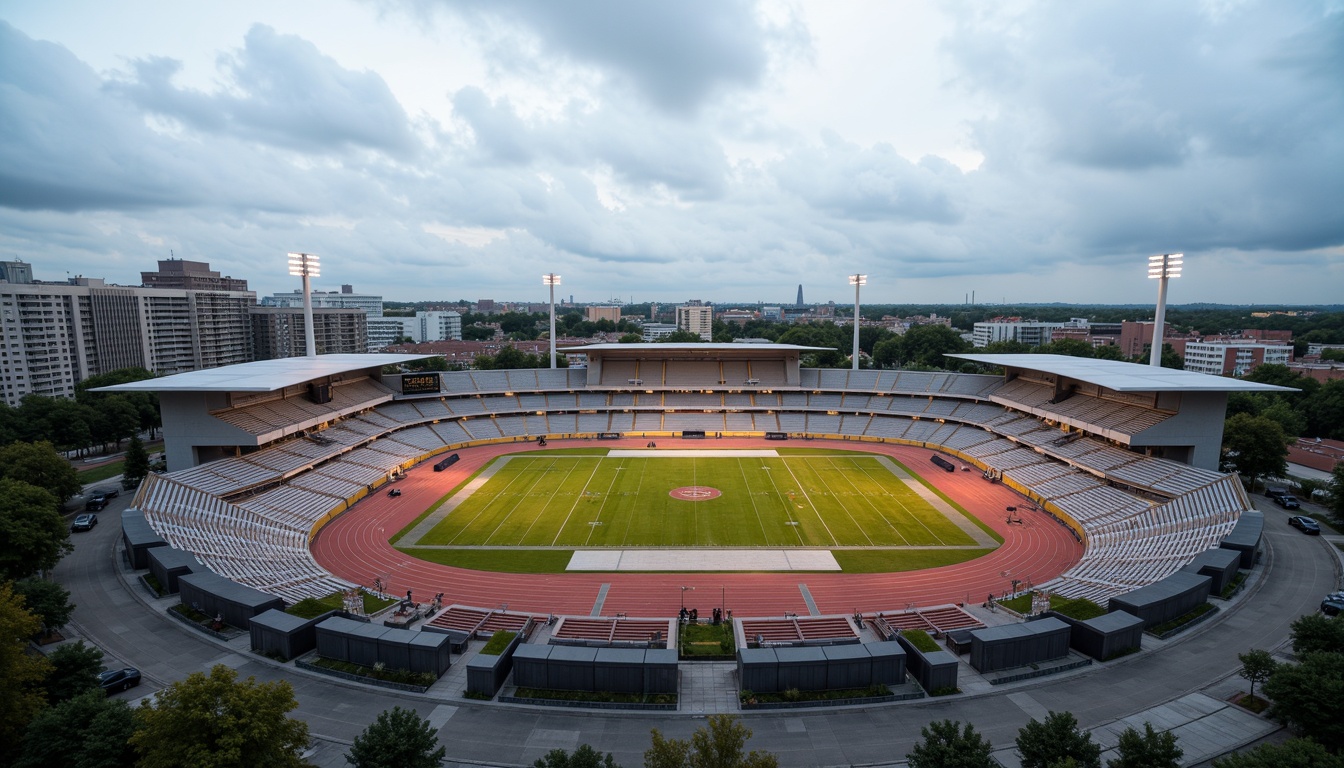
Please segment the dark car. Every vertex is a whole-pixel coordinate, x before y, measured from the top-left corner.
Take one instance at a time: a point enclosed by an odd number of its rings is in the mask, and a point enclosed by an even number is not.
[[[1334,599],[1328,598],[1323,600],[1320,606],[1320,611],[1327,616],[1336,616],[1344,612],[1344,599]]]
[[[111,500],[119,495],[119,490],[112,488],[100,488],[92,491],[85,505],[86,511],[101,511],[109,504]]]
[[[1284,494],[1273,499],[1275,503],[1285,509],[1300,509],[1300,504],[1294,496],[1289,494]]]
[[[90,531],[98,522],[97,514],[87,513],[76,516],[71,525],[71,532]]]
[[[1288,488],[1281,486],[1267,486],[1264,493],[1266,497],[1276,500],[1280,497],[1288,494]]]
[[[140,684],[141,680],[141,672],[135,668],[124,668],[120,669],[103,671],[99,676],[100,686],[104,691],[109,693],[127,690]]]
[[[1305,516],[1294,516],[1289,519],[1289,525],[1296,528],[1309,535],[1320,535],[1321,531],[1319,524],[1313,518]]]

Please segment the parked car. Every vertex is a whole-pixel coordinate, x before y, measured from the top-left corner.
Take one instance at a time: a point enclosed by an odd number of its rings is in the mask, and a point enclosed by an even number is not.
[[[1285,494],[1274,498],[1275,503],[1285,509],[1300,509],[1300,504],[1294,496],[1289,494]]]
[[[127,690],[140,684],[141,680],[141,672],[135,668],[125,668],[105,671],[99,674],[100,686],[104,691],[109,693]]]
[[[98,519],[96,514],[88,513],[77,515],[71,525],[71,532],[90,531],[98,524]]]
[[[1319,524],[1313,518],[1305,516],[1294,516],[1289,519],[1289,525],[1296,528],[1309,535],[1320,535],[1321,531]]]
[[[1266,497],[1277,500],[1280,496],[1287,495],[1289,492],[1287,488],[1283,486],[1267,486],[1264,493]]]
[[[94,489],[86,502],[86,511],[100,511],[106,507],[111,499],[119,496],[119,489],[109,487]]]
[[[1344,611],[1344,599],[1334,599],[1328,598],[1323,600],[1320,606],[1320,611],[1327,616],[1336,616]]]

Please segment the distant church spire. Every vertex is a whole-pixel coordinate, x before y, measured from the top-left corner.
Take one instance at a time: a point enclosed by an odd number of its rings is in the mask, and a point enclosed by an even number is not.
[[[802,284],[799,283],[797,293],[796,306],[803,306],[804,302],[803,288]]]

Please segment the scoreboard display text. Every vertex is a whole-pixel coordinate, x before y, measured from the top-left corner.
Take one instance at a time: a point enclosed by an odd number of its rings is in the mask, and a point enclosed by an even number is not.
[[[401,377],[401,390],[402,394],[436,393],[440,391],[440,376],[437,372],[427,374],[406,374]]]

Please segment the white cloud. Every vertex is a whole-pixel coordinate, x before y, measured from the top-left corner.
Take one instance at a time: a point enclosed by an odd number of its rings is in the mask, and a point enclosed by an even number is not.
[[[802,281],[810,298],[845,300],[847,272],[869,272],[865,301],[958,301],[968,292],[1020,301],[1150,301],[1140,266],[1148,252],[1183,249],[1192,264],[1173,301],[1338,302],[1344,155],[1344,15],[1318,7],[1245,3],[1206,8],[1158,3],[969,5],[947,11],[935,4],[698,2],[656,5],[616,2],[322,3],[320,8],[245,2],[201,12],[212,29],[192,28],[185,45],[172,27],[192,14],[175,5],[135,0],[166,18],[159,28],[88,5],[85,15],[24,7],[0,12],[0,175],[0,252],[32,260],[39,277],[73,271],[131,283],[168,250],[249,280],[263,293],[289,287],[280,258],[294,248],[323,254],[324,275],[399,299],[541,296],[533,273],[561,271],[575,296],[788,300]]]

